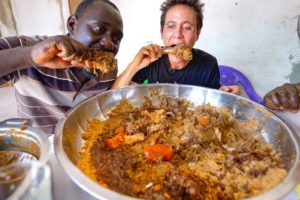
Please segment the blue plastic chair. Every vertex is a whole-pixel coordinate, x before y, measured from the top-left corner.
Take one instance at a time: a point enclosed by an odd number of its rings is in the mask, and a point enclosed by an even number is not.
[[[248,79],[243,73],[236,69],[232,67],[221,65],[219,65],[220,77],[220,81],[221,85],[229,86],[232,85],[236,85],[240,83],[244,90],[247,95],[251,100],[260,104],[263,104],[263,100],[255,91],[251,83]]]

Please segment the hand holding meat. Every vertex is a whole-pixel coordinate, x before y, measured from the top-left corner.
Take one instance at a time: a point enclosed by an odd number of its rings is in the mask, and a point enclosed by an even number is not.
[[[135,71],[138,71],[143,68],[147,66],[151,63],[155,61],[162,56],[157,52],[159,52],[160,46],[159,46],[155,44],[149,44],[149,45],[142,47],[136,55],[132,62],[129,65],[135,68]]]
[[[188,61],[192,60],[192,52],[191,48],[186,46],[187,45],[182,44],[180,45],[176,45],[172,46],[164,47],[160,49],[159,53],[164,54],[173,54],[182,59]]]
[[[99,51],[95,49],[86,48],[84,45],[68,36],[56,36],[48,39],[32,47],[31,53],[31,57],[34,63],[38,65],[45,66],[51,68],[67,68],[72,66],[85,67],[91,67],[93,71],[92,72],[96,75],[98,70],[103,73],[107,73],[111,70],[116,68],[117,62],[112,53],[108,52]]]
[[[109,52],[100,51],[95,49],[86,49],[79,51],[75,52],[75,55],[71,63],[76,65],[77,64],[84,64],[84,66],[87,66],[92,68],[92,73],[96,75],[100,72],[103,73],[107,73],[117,68],[117,61],[114,57],[113,53]]]
[[[74,54],[76,51],[80,51],[87,48],[84,45],[68,36],[54,36],[46,40],[31,47],[31,50],[30,55],[32,60],[35,65],[38,65],[47,67],[55,69],[60,68],[67,68],[73,65],[72,64],[71,62],[74,58]],[[84,66],[84,63],[82,63],[78,62],[79,65]]]
[[[158,59],[164,54],[173,54],[180,58],[184,60],[189,61],[192,59],[192,53],[190,48],[184,45],[179,45],[167,47],[161,47],[155,44],[150,44],[140,49],[133,61],[132,60],[131,65],[136,66],[137,70],[139,70],[147,66]]]
[[[281,110],[293,112],[298,112],[300,109],[300,83],[293,84],[287,83],[274,89],[267,93],[264,98],[264,104],[269,108],[275,110]]]

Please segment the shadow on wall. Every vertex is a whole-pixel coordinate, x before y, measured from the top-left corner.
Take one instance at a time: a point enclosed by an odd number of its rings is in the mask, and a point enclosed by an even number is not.
[[[300,81],[300,54],[296,59],[294,55],[290,55],[289,58],[289,60],[292,66],[292,71],[290,75],[288,76],[287,77],[291,83],[295,83]],[[300,14],[298,17],[297,28],[297,30],[299,46],[300,46]],[[300,49],[299,50],[300,52]]]
[[[289,58],[289,59],[292,66],[292,70],[291,74],[287,76],[287,77],[291,83],[295,83],[300,81],[300,60],[295,62],[293,60],[294,58],[291,54]]]

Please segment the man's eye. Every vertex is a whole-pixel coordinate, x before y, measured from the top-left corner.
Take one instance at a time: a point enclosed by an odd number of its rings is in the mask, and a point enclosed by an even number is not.
[[[183,29],[187,31],[193,29],[190,27],[183,27]]]
[[[167,25],[166,28],[169,29],[173,29],[177,26],[173,25]]]
[[[120,43],[122,38],[117,36],[118,37],[115,37],[113,38],[114,42],[118,44],[119,43]]]
[[[100,34],[104,33],[105,31],[105,27],[103,26],[94,26],[94,28],[93,28],[95,32],[95,33]]]

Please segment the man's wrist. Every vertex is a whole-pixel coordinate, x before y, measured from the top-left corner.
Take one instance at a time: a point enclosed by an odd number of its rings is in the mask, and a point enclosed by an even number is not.
[[[33,59],[31,53],[31,51],[32,47],[24,47],[24,52],[26,56],[25,55],[25,60],[27,60],[23,63],[26,63],[27,66],[32,66],[36,65],[36,64]]]

